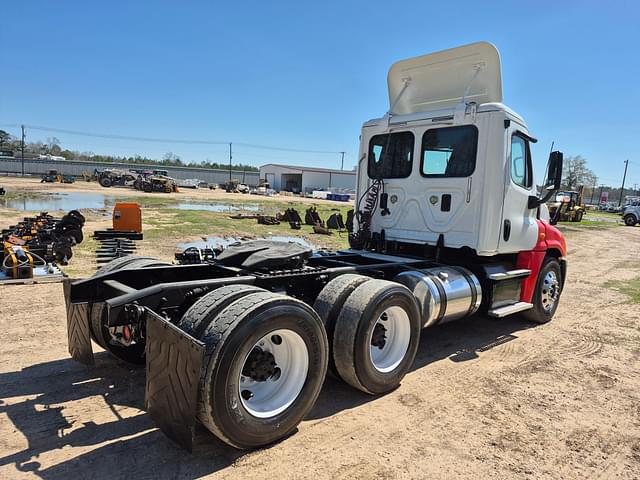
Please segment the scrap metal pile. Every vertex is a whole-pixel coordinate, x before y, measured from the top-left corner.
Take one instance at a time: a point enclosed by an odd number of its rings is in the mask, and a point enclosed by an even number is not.
[[[56,265],[66,265],[73,255],[72,248],[83,241],[83,234],[82,230],[85,220],[84,216],[76,210],[72,210],[61,218],[54,217],[45,212],[33,217],[26,217],[19,223],[1,231],[1,236],[3,251],[2,262],[0,270],[0,281],[31,279],[35,277],[63,277],[62,273]]]
[[[94,239],[100,244],[96,251],[97,270],[101,268],[103,264],[107,263],[117,258],[135,254],[137,249],[136,240],[143,240],[143,234],[138,232],[128,231],[111,230],[95,231],[93,235]]]
[[[330,215],[326,222],[322,220],[315,205],[306,209],[305,213],[304,222],[298,211],[294,208],[287,208],[284,212],[279,213],[275,216],[259,214],[236,214],[229,217],[233,219],[256,219],[258,224],[269,225],[277,225],[283,222],[289,223],[291,229],[300,230],[302,224],[312,226],[314,233],[320,234],[331,235],[333,230],[337,230],[340,232],[352,229],[353,221],[353,210],[349,211],[346,224],[342,215],[338,209]]]

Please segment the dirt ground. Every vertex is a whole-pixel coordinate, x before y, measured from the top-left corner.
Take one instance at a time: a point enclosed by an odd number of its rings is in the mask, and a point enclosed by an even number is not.
[[[144,372],[117,361],[104,352],[97,353],[96,366],[90,369],[69,359],[66,346],[65,310],[61,284],[0,286],[0,479],[41,478],[229,478],[233,479],[296,478],[474,478],[640,479],[640,306],[607,285],[608,280],[623,282],[640,276],[640,228],[567,228],[569,274],[557,313],[552,323],[538,327],[516,318],[496,319],[477,317],[424,331],[415,365],[396,392],[370,398],[329,377],[314,409],[295,434],[271,448],[245,453],[233,450],[200,428],[192,455],[181,449],[159,432],[143,410]],[[0,211],[1,224],[21,216],[21,212]],[[74,257],[78,270],[86,270],[89,260]],[[154,252],[154,245],[146,245],[141,253]]]

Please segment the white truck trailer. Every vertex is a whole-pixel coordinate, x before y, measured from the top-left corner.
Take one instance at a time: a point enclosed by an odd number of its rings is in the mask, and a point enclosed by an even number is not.
[[[314,405],[328,369],[355,389],[371,394],[383,394],[397,388],[414,361],[422,328],[479,314],[503,318],[519,313],[535,323],[550,322],[556,310],[566,275],[566,244],[560,232],[540,216],[540,207],[559,187],[562,169],[562,152],[551,152],[541,197],[537,194],[530,145],[534,141],[523,118],[503,104],[499,54],[492,44],[478,43],[394,63],[388,74],[389,104],[387,115],[363,124],[360,146],[356,200],[349,250],[315,253],[302,245],[260,240],[229,246],[214,260],[194,265],[168,265],[152,258],[126,257],[113,261],[89,279],[65,283],[69,349],[74,359],[93,364],[92,340],[122,360],[146,365],[146,408],[163,432],[190,449],[195,425],[199,421],[221,440],[239,449],[257,448],[288,436]]]

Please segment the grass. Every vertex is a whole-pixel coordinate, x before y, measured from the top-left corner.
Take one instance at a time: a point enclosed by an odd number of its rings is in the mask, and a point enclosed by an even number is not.
[[[605,287],[609,288],[623,294],[628,295],[630,303],[640,304],[640,276],[630,280],[612,280],[605,283]]]
[[[323,235],[315,234],[311,226],[303,225],[301,230],[294,230],[285,222],[275,225],[261,225],[254,219],[233,220],[229,218],[229,213],[213,212],[202,210],[184,210],[172,208],[147,209],[143,214],[144,222],[152,227],[145,230],[145,240],[165,240],[170,238],[177,239],[198,236],[227,236],[239,238],[246,237],[288,236],[301,237],[318,247],[331,248],[346,248],[348,244],[346,233],[338,234],[335,230],[333,235]],[[305,209],[309,207],[305,204],[281,205],[276,202],[261,205],[260,213],[272,215],[279,211],[283,211],[285,207],[293,206],[304,219]],[[346,213],[350,207],[346,206],[335,207],[323,204],[318,206],[318,211],[322,219],[326,220],[336,208],[346,220]]]
[[[584,219],[580,222],[560,222],[557,224],[555,226],[564,233],[579,230],[602,230],[619,227],[622,224],[606,221],[584,220]]]

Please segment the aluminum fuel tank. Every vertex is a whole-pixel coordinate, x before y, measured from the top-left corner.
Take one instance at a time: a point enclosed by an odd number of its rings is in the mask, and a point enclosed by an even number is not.
[[[471,272],[463,267],[453,266],[445,266],[419,270],[408,271],[395,276],[394,281],[405,285],[413,292],[421,307],[423,327],[427,327],[459,319],[471,315],[477,311],[481,303],[482,297],[482,290],[478,278]]]

